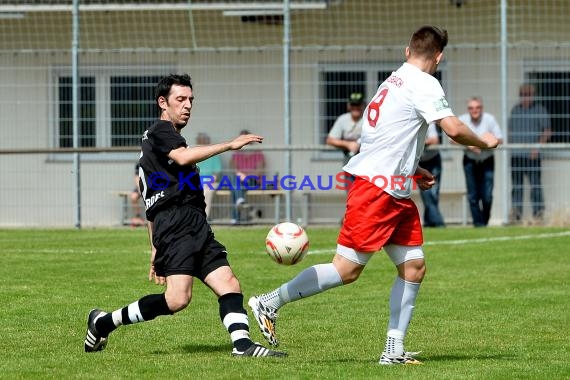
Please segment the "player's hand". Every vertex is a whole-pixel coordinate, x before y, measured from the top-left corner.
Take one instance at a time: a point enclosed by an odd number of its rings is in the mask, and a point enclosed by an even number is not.
[[[153,281],[154,279],[155,284],[160,285],[165,285],[166,281],[166,278],[162,276],[157,275],[154,269],[154,265],[152,263],[150,266],[149,277],[149,281]]]
[[[240,135],[230,142],[230,149],[233,150],[238,150],[245,146],[246,145],[254,143],[262,143],[263,139],[263,137],[258,135],[250,134],[246,134],[244,135]]]
[[[484,149],[492,149],[497,147],[499,143],[499,140],[492,134],[488,132],[481,136],[481,140],[486,143],[486,148]]]
[[[165,283],[165,277],[161,276],[158,276],[155,271],[154,265],[154,261],[156,253],[156,248],[153,247],[151,253],[150,267],[148,279],[149,281],[153,281],[154,279],[155,284],[160,285],[164,285]]]
[[[350,141],[348,142],[346,147],[349,152],[353,155],[357,153],[358,153],[359,149],[360,149],[360,145],[358,142],[354,141]]]
[[[481,152],[481,148],[474,146],[468,146],[468,149],[473,152],[477,154],[480,154]]]
[[[418,167],[415,173],[414,179],[415,179],[417,184],[420,188],[422,190],[429,190],[435,183],[435,177],[427,170],[423,168],[419,167]]]

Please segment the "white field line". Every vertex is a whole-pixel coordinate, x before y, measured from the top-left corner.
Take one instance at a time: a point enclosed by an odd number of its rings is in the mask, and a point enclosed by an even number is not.
[[[570,231],[562,231],[564,232],[510,236],[504,236],[485,238],[435,241],[429,241],[424,243],[424,246],[455,245],[466,244],[482,244],[499,241],[508,241],[552,238],[570,236]],[[73,253],[84,254],[103,253],[109,251],[105,249],[85,249],[47,248],[43,249],[25,248],[9,249],[9,253]],[[334,248],[313,250],[309,250],[308,254],[318,255],[319,254],[331,254],[336,253],[336,247]],[[258,253],[259,251],[246,252],[249,253]]]
[[[570,236],[570,231],[563,231],[565,232],[536,234],[512,236],[505,236],[484,238],[468,239],[454,240],[432,241],[425,242],[423,246],[453,245],[474,244],[483,244],[491,242],[502,241],[528,240],[531,239],[541,239]],[[336,253],[336,248],[329,249],[309,250],[309,254],[327,254]]]

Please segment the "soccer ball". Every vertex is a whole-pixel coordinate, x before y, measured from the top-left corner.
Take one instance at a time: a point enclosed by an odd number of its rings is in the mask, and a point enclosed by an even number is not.
[[[266,238],[266,253],[276,262],[285,265],[293,265],[299,262],[304,258],[308,251],[309,245],[309,240],[307,235],[303,228],[294,223],[285,222],[276,225],[270,230]]]

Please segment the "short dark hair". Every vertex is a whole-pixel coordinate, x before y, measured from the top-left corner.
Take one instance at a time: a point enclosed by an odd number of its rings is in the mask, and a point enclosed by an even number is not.
[[[161,79],[156,86],[155,91],[155,102],[158,104],[159,97],[164,97],[167,99],[173,85],[178,85],[186,87],[192,88],[192,81],[191,77],[187,74],[169,74]]]
[[[448,35],[447,31],[436,26],[427,25],[421,27],[413,33],[409,45],[411,54],[418,56],[428,57],[432,57],[444,51],[444,49],[448,42]]]

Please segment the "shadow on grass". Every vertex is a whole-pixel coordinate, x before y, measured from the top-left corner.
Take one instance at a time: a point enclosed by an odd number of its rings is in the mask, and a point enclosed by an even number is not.
[[[181,347],[181,351],[182,350],[187,353],[198,353],[219,352],[223,352],[230,353],[232,348],[227,344],[186,344]]]
[[[430,362],[451,362],[455,361],[478,360],[515,360],[518,358],[513,355],[495,354],[497,355],[490,354],[468,355],[443,354],[441,355],[432,355],[428,356],[418,355],[417,359],[426,364]],[[351,363],[358,364],[356,363],[369,364],[378,364],[378,360],[372,360],[364,358],[360,359],[354,358],[337,358],[333,359],[315,360],[315,362],[336,363]]]
[[[177,347],[170,350],[157,350],[153,351],[153,354],[158,355],[166,355],[178,352],[186,353],[190,354],[195,353],[208,353],[223,352],[227,353],[231,352],[231,347],[226,344],[221,344],[217,345],[213,344],[188,344]]]
[[[313,360],[313,362],[318,363],[348,363],[359,364],[357,363],[366,364],[377,364],[379,358],[376,360],[372,360],[368,358],[364,358],[360,359],[356,358],[335,358],[333,359],[326,359],[318,360],[320,359]]]

